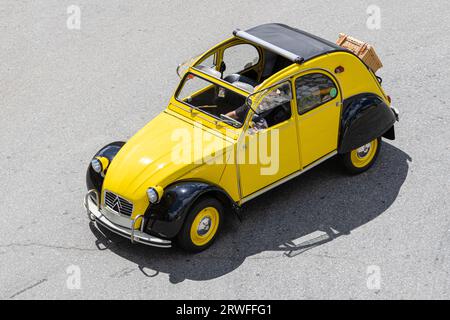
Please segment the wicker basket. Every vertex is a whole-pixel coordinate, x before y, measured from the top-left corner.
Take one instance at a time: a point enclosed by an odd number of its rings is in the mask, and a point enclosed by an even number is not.
[[[338,45],[343,47],[351,51],[357,55],[374,73],[384,66],[376,53],[374,47],[369,44],[342,33],[340,33],[337,42]]]

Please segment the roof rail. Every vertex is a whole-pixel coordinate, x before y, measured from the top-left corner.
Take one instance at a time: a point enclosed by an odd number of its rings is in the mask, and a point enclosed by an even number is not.
[[[239,29],[236,29],[232,34],[237,37],[248,41],[258,45],[283,57],[295,63],[300,64],[306,60],[304,58],[297,55],[284,49],[274,45]]]

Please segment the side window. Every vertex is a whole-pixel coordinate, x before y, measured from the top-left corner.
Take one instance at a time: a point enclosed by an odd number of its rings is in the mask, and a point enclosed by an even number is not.
[[[213,69],[215,69],[216,66],[215,61],[215,53],[212,54],[205,58],[199,63],[198,62],[197,67],[203,67]]]
[[[255,65],[259,63],[260,58],[258,50],[254,46],[247,44],[242,44],[234,46],[225,49],[223,59],[226,65],[226,70],[224,75],[236,74]]]
[[[333,81],[326,75],[319,73],[313,73],[301,77],[297,79],[295,84],[296,86],[297,101],[298,111],[300,115],[304,114],[321,105],[332,100],[337,97],[338,91]]]
[[[256,113],[253,120],[257,127],[268,128],[272,127],[291,118],[291,108],[292,92],[290,82],[286,82],[269,90],[264,92],[256,109]]]

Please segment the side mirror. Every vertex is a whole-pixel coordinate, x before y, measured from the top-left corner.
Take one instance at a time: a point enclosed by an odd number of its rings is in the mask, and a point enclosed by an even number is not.
[[[176,71],[177,75],[181,78],[183,77],[186,72],[187,72],[189,68],[195,61],[198,57],[199,56],[191,58],[190,59],[178,65]]]
[[[250,121],[249,124],[247,132],[248,135],[254,135],[256,134],[258,130],[256,130],[255,125],[256,124],[252,121]]]

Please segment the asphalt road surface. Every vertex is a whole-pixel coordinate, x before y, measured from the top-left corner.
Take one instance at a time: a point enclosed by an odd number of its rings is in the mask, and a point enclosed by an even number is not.
[[[0,229],[0,299],[112,298],[139,299],[236,299],[313,299],[450,298],[450,126],[449,82],[450,48],[448,39],[450,8],[446,1],[220,1],[122,1],[54,0],[30,1],[2,0],[0,4]],[[233,29],[250,27],[267,22],[282,22],[335,41],[339,32],[345,32],[374,44],[385,66],[380,73],[384,80],[384,87],[401,113],[401,121],[397,127],[397,141],[385,143],[379,161],[371,171],[356,177],[348,177],[333,160],[246,205],[243,224],[231,218],[215,244],[209,251],[196,255],[130,244],[127,240],[108,234],[109,241],[89,224],[82,203],[85,190],[85,172],[93,153],[109,142],[127,139],[165,108],[178,82],[175,70],[177,64],[230,36]],[[381,29],[367,27],[367,8],[373,4],[381,9]],[[69,5],[77,5],[81,10],[80,30],[67,28]]]

